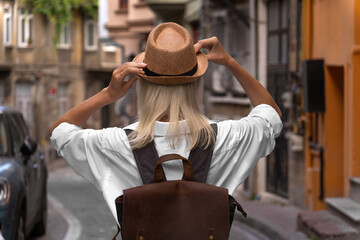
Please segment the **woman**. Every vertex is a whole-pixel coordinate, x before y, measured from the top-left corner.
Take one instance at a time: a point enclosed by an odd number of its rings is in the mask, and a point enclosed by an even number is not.
[[[138,186],[143,184],[132,151],[146,146],[149,142],[154,141],[158,156],[175,153],[187,158],[191,149],[197,146],[207,147],[214,143],[214,147],[206,182],[210,184],[227,188],[232,195],[236,188],[249,174],[259,158],[267,155],[273,150],[276,138],[280,133],[282,126],[279,108],[265,88],[239,65],[223,48],[216,37],[202,40],[194,45],[188,32],[176,23],[164,23],[153,29],[149,36],[145,52],[138,55],[133,62],[126,63],[114,70],[110,84],[100,92],[67,112],[56,121],[50,129],[51,139],[55,148],[77,173],[90,181],[101,191],[115,219],[117,219],[114,200],[125,189]],[[236,77],[245,90],[254,108],[247,117],[234,121],[225,121],[217,123],[217,132],[210,126],[210,122],[199,110],[200,77],[206,72],[208,61],[223,65]],[[125,128],[133,131],[128,137],[123,128],[108,128],[100,130],[84,129],[80,127],[90,115],[104,106],[122,98],[137,80],[138,116],[138,122]],[[181,179],[183,172],[181,160],[163,163],[164,172],[168,180]],[[210,51],[207,55],[200,52],[203,47]]]

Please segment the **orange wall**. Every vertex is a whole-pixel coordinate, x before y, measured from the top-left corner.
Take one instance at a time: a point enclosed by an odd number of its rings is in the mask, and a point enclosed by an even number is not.
[[[325,197],[348,196],[349,187],[348,176],[360,176],[360,129],[360,114],[360,60],[360,0],[303,0],[303,42],[302,59],[324,59],[325,81],[326,112],[315,118],[315,114],[307,114],[307,133],[306,138],[318,135],[317,141],[324,147],[325,169],[324,179],[325,191]],[[307,204],[310,209],[321,209],[325,207],[324,202],[317,199],[318,193],[318,183],[313,178],[318,176],[316,172],[318,166],[316,157],[306,145],[307,184]]]
[[[312,31],[312,58],[323,58],[327,61],[325,63],[329,65],[345,65],[350,58],[354,42],[354,2],[359,0],[325,0],[327,1],[319,0],[312,0],[313,28]]]
[[[325,161],[324,165],[325,169],[324,181],[325,193],[325,197],[343,196],[344,192],[344,187],[345,181],[347,182],[344,177],[344,67],[325,67],[325,91],[326,111],[324,115],[324,123],[320,126],[323,126],[322,138],[321,142],[324,147],[324,155]]]
[[[353,116],[353,120],[352,124],[353,128],[351,132],[352,134],[352,140],[350,144],[351,157],[353,160],[350,166],[351,175],[354,176],[360,177],[360,123],[360,97],[359,93],[360,89],[360,1],[356,0],[354,9],[355,21],[354,31],[355,33],[354,39],[355,43],[353,50],[352,62],[353,86],[352,102],[353,102],[351,113]]]

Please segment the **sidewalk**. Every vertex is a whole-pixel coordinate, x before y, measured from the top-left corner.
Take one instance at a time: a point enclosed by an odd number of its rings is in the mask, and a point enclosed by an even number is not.
[[[47,162],[47,170],[50,172],[58,168],[64,167],[68,165],[66,161],[62,158],[59,157],[57,158],[56,159],[49,162]]]
[[[282,240],[307,240],[309,239],[304,233],[297,231],[297,217],[299,212],[304,210],[297,208],[293,206],[283,206],[279,204],[270,203],[259,201],[251,201],[244,199],[240,197],[236,193],[236,198],[242,206],[247,213],[247,217],[245,218],[240,214],[235,214],[235,219],[253,228],[262,233],[271,239]]]

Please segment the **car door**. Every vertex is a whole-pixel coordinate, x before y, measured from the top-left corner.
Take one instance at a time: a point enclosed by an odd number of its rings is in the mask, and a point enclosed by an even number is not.
[[[40,156],[39,152],[35,151],[30,157],[30,158],[32,173],[31,178],[32,176],[32,182],[34,186],[33,191],[34,198],[34,202],[37,204],[35,208],[34,204],[32,208],[38,209],[37,206],[41,206],[40,205],[42,199],[43,189],[43,185],[44,177],[42,172],[41,171],[41,165],[45,165],[40,161],[43,161]],[[21,114],[15,114],[14,117],[18,126],[21,128],[26,138],[31,138],[28,127],[27,126]]]
[[[35,217],[38,209],[37,206],[41,203],[38,199],[38,194],[39,196],[41,186],[37,187],[37,180],[39,176],[39,165],[34,154],[31,156],[23,156],[20,150],[25,138],[27,134],[23,128],[16,113],[12,114],[9,114],[8,118],[10,127],[15,155],[16,158],[22,166],[24,171],[25,186],[26,190],[27,206],[27,224],[31,223]]]

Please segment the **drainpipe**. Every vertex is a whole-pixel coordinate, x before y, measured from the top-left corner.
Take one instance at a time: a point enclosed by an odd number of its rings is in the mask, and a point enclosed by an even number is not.
[[[323,146],[318,143],[312,142],[310,138],[308,141],[308,142],[310,149],[311,147],[312,154],[319,157],[320,161],[320,186],[318,199],[321,200],[325,199],[324,198],[324,152]],[[314,150],[316,151],[313,151]]]
[[[207,17],[208,12],[207,7],[207,1],[210,1],[208,0],[201,0],[200,25],[200,33],[199,40],[207,37],[207,32],[208,24],[207,20],[208,16]],[[207,114],[207,100],[205,88],[205,84],[204,77],[202,77],[202,81],[201,95],[200,100],[201,98],[201,103],[200,105],[201,109],[204,114]]]
[[[14,39],[15,39],[15,48],[14,46],[15,52],[15,63],[18,64],[19,62],[19,57],[17,43],[18,45],[18,40],[19,36],[17,28],[18,28],[18,19],[17,14],[19,10],[18,7],[18,1],[15,1],[14,4],[13,10],[12,10],[14,14],[13,15],[12,28],[13,26],[14,31],[12,34],[12,42],[14,42]],[[16,37],[14,38],[14,33],[16,34]]]
[[[250,0],[249,5],[249,13],[251,21],[250,22],[250,71],[251,75],[255,77],[257,80],[256,65],[256,57],[257,35],[256,37],[257,34],[256,29],[257,31],[256,22],[257,21],[256,14],[256,0]]]
[[[205,26],[204,27],[205,23],[205,0],[201,0],[200,21],[200,34],[199,39],[203,39],[205,35],[205,28],[204,30]]]
[[[98,19],[98,30],[100,39],[107,39],[108,37],[108,31],[106,27],[105,26],[108,21],[108,0],[99,0],[98,13],[99,18]]]

